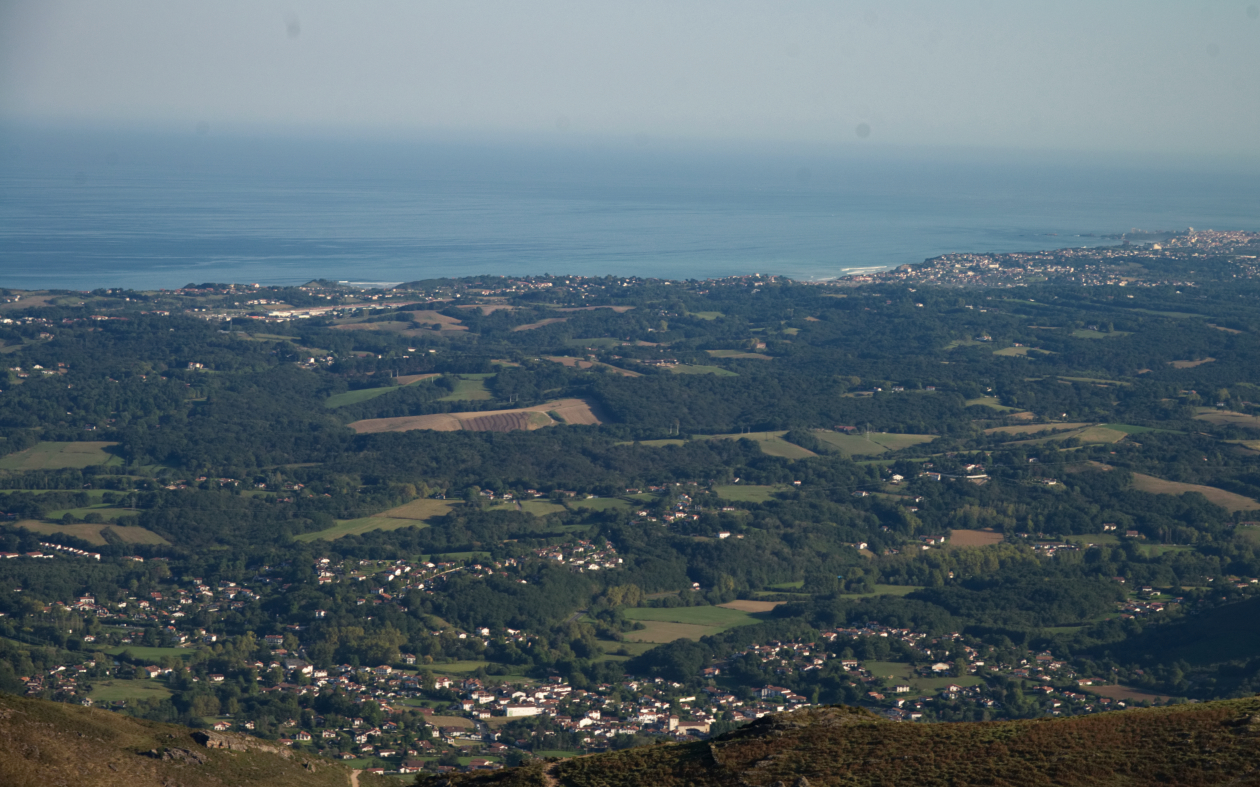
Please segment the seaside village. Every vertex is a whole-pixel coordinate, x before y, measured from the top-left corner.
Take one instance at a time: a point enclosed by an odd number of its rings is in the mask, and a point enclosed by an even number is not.
[[[263,729],[254,720],[221,707],[205,717],[213,730],[276,735],[284,745],[307,748],[384,773],[498,768],[527,756],[598,751],[655,738],[678,740],[708,736],[763,715],[817,704],[819,679],[846,687],[851,701],[898,722],[998,716],[1014,682],[1021,687],[1023,701],[1045,715],[1082,714],[1124,707],[1126,697],[1113,676],[1082,676],[1049,653],[995,649],[957,633],[938,636],[876,624],[822,631],[815,641],[760,642],[707,664],[687,682],[653,678],[577,688],[559,677],[473,676],[460,665],[401,653],[393,663],[362,665],[313,664],[301,642],[307,625],[291,624],[259,637],[227,638],[203,622],[290,590],[273,579],[276,569],[263,566],[247,584],[173,579],[168,588],[108,605],[88,596],[44,607],[45,614],[66,624],[80,643],[81,662],[22,677],[29,695],[123,710],[129,700],[108,700],[93,689],[116,679],[146,680],[156,687],[190,681],[257,681],[261,692],[293,695],[301,712]],[[311,568],[316,583],[352,583],[363,588],[358,606],[404,605],[404,591],[429,592],[460,571],[476,576],[515,572],[518,562],[318,560]],[[536,558],[559,562],[574,571],[615,570],[620,561],[611,545],[576,540],[536,550]],[[203,650],[217,645],[247,654],[225,674],[208,674],[204,659],[144,658],[155,647]],[[1181,600],[1145,587],[1132,589],[1117,611],[1123,618],[1156,615]],[[434,630],[432,635],[528,647],[534,636],[518,629]],[[326,718],[312,710],[315,698],[339,690],[360,713]],[[4,556],[10,559],[101,559],[46,543],[47,553]],[[772,677],[757,687],[728,677],[753,670]],[[1246,593],[1256,592],[1254,580],[1236,582]]]

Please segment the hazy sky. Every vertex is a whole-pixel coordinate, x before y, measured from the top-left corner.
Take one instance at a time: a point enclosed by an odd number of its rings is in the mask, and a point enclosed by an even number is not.
[[[700,0],[431,2],[275,2],[268,0],[0,0],[0,121],[151,126],[220,131],[266,128],[338,133],[476,133],[775,141],[846,145],[934,145],[1256,156],[1260,142],[1260,2],[1057,1],[1053,2],[749,2]]]

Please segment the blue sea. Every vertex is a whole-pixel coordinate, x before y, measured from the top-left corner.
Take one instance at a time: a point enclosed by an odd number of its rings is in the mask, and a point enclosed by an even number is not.
[[[1015,251],[1117,243],[1099,236],[1132,230],[1260,229],[1260,179],[1254,169],[1149,158],[858,148],[841,150],[598,140],[324,139],[54,130],[0,129],[0,286],[20,289],[169,288],[204,282],[295,284],[318,278],[358,282],[395,282],[479,274],[579,274],[701,279],[760,271],[811,281],[889,268],[953,251]]]

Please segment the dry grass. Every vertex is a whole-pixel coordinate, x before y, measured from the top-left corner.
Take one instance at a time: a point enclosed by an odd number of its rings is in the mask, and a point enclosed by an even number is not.
[[[547,318],[531,323],[518,326],[511,329],[512,332],[520,332],[540,328],[551,324],[562,323],[570,318]]]
[[[1197,492],[1204,495],[1209,501],[1230,511],[1246,511],[1260,509],[1260,503],[1247,497],[1214,487],[1170,481],[1139,473],[1133,473],[1133,487],[1140,491],[1156,494],[1183,494],[1189,492]]]
[[[1232,334],[1240,334],[1244,331],[1229,328],[1212,323],[1207,323],[1208,327],[1225,332]]]
[[[744,600],[739,600],[718,605],[721,607],[751,613],[757,613],[768,612],[780,605],[788,602],[780,601],[766,601]]]
[[[461,320],[443,315],[436,311],[427,310],[409,312],[411,321],[418,324],[435,324],[439,326],[439,330],[448,331],[467,331],[468,327],[463,325]]]
[[[601,423],[589,402],[579,399],[558,400],[527,408],[493,411],[468,412],[360,420],[348,425],[359,434],[418,430],[453,431],[464,429],[474,431],[509,431],[525,429],[530,430],[553,425],[559,422],[547,414],[553,412],[561,416],[561,422],[568,424],[597,424]]]
[[[598,306],[576,307],[567,307],[557,308],[556,311],[565,312],[589,311],[603,309],[609,309],[617,313],[624,313],[635,308],[634,306],[620,305],[622,306]]]
[[[948,543],[952,546],[962,548],[984,547],[1004,542],[1004,534],[990,530],[963,530],[951,530]]]
[[[736,434],[715,435],[708,439],[749,439],[758,443],[763,453],[772,456],[794,460],[817,456],[814,452],[781,439],[786,431],[775,431],[771,432],[756,432]]]

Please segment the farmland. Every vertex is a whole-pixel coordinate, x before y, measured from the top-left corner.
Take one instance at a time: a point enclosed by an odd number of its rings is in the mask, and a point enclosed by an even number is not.
[[[52,470],[72,468],[78,469],[99,465],[110,466],[123,464],[122,458],[108,452],[107,449],[114,447],[118,443],[99,441],[91,442],[41,442],[31,448],[0,458],[0,470],[24,471],[41,470]]]
[[[731,359],[773,360],[773,356],[762,353],[734,350],[707,350],[706,352],[712,357],[716,358]]]
[[[13,525],[41,535],[65,535],[81,539],[95,546],[103,546],[108,543],[105,532],[125,543],[134,544],[168,544],[167,540],[157,534],[142,527],[105,524],[80,524],[66,525],[28,520],[24,520]]]
[[[970,530],[962,529],[950,531],[948,544],[957,548],[982,547],[1000,543],[1004,540],[1004,533],[990,530]]]
[[[485,379],[493,375],[485,374],[477,375],[461,375],[455,377],[455,387],[452,392],[440,398],[439,401],[481,401],[493,398],[491,392],[485,387]]]
[[[151,680],[128,680],[117,679],[96,682],[89,696],[97,703],[107,703],[119,701],[154,699],[165,699],[171,696],[172,692],[159,682]]]
[[[423,429],[438,431],[454,431],[462,429],[472,431],[498,431],[531,430],[561,423],[592,424],[600,423],[589,403],[580,399],[563,399],[527,408],[508,410],[466,412],[360,420],[348,425],[360,434],[387,432],[399,432]],[[553,418],[548,412],[557,414],[560,418]]]
[[[743,484],[745,485],[715,485],[712,490],[721,498],[737,502],[763,503],[771,499],[776,492],[786,491],[789,487],[781,486],[775,486]]]
[[[713,374],[719,376],[737,376],[737,373],[719,366],[707,365],[698,365],[680,364],[674,366],[668,367],[669,371],[674,374]]]
[[[1250,498],[1214,487],[1170,481],[1139,473],[1133,473],[1133,487],[1140,491],[1157,494],[1183,494],[1189,492],[1198,492],[1210,501],[1231,511],[1248,511],[1260,509],[1260,503]]]
[[[899,434],[880,432],[872,432],[865,434],[851,434],[819,429],[812,432],[816,438],[833,447],[840,453],[846,456],[876,455],[930,442],[937,437],[933,435]]]
[[[726,439],[730,440],[747,439],[752,440],[758,443],[762,452],[768,455],[789,459],[799,459],[816,456],[814,452],[786,441],[781,438],[787,431],[774,431],[772,432],[751,432],[736,434],[713,435],[705,438],[699,436],[695,439]]]
[[[627,639],[644,642],[663,643],[681,639],[696,639],[738,626],[758,622],[748,611],[721,607],[701,606],[695,607],[661,608],[634,608],[625,610],[627,619],[638,621],[645,625],[644,629],[625,633]]]

